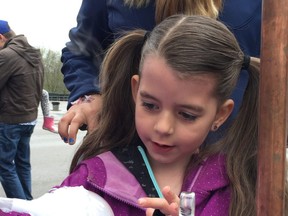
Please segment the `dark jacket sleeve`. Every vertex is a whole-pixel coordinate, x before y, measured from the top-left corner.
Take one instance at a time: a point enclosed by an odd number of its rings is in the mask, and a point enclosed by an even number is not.
[[[71,102],[86,94],[99,93],[98,77],[99,71],[99,67],[101,63],[103,55],[103,52],[111,42],[112,35],[108,25],[108,14],[105,0],[83,0],[81,7],[77,16],[77,26],[73,28],[69,31],[69,36],[70,40],[63,49],[62,52],[61,60],[63,64],[61,71],[64,76],[64,82],[67,88],[70,92],[68,107],[69,107]]]

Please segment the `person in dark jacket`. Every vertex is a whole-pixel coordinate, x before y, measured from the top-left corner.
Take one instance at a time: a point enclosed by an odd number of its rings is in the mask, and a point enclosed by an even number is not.
[[[8,22],[0,19],[0,180],[7,197],[12,198],[17,198],[30,200],[33,198],[31,192],[31,176],[30,153],[30,139],[36,123],[39,103],[42,95],[44,68],[43,67],[40,51],[31,46],[24,35],[16,35],[14,31],[10,29]]]
[[[156,25],[155,16],[159,2],[171,3],[176,2],[181,2],[177,12],[183,12],[183,8],[191,8],[196,7],[200,4],[207,4],[202,8],[214,8],[214,18],[217,15],[221,21],[223,21],[235,35],[244,53],[251,56],[260,57],[261,14],[262,0],[254,0],[256,1],[245,0],[240,2],[236,0],[225,0],[221,10],[222,1],[216,0],[211,2],[215,4],[210,7],[206,1],[181,1],[141,0],[137,1],[129,0],[117,0],[113,1],[101,0],[83,0],[82,4],[77,17],[77,26],[71,29],[69,33],[70,40],[62,51],[61,61],[63,62],[62,72],[64,76],[64,82],[67,88],[70,92],[68,104],[68,111],[60,121],[58,127],[60,135],[66,143],[74,144],[76,139],[76,135],[79,128],[84,124],[88,125],[88,131],[94,130],[97,120],[96,116],[101,106],[100,90],[98,84],[98,75],[103,55],[111,43],[124,31],[139,28],[150,30]],[[233,94],[233,98],[235,101],[235,107],[230,119],[234,119],[238,112],[247,83],[248,79],[248,75],[247,71],[243,71],[240,76],[237,87]],[[215,139],[222,131],[230,121],[226,124],[215,133],[210,135],[211,139]],[[212,15],[204,11],[195,12],[198,14]],[[220,9],[220,15],[216,14]],[[161,7],[164,11],[165,5]]]

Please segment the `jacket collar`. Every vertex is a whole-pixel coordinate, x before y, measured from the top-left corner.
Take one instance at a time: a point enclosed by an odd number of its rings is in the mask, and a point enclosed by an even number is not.
[[[137,150],[137,146],[142,146],[145,150],[145,148],[141,140],[139,138],[132,141],[133,142],[129,145],[129,149],[128,147],[120,148],[116,148],[112,150],[112,152],[115,156],[129,171],[137,180],[149,198],[150,197],[158,197],[157,191],[156,190],[150,177],[146,166],[138,149]]]

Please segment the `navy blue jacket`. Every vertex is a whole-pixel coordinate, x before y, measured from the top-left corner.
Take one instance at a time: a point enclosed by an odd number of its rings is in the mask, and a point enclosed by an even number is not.
[[[103,53],[106,48],[113,42],[116,37],[120,35],[122,31],[139,28],[148,30],[152,30],[155,25],[154,19],[155,15],[154,1],[151,1],[150,5],[147,7],[139,9],[134,8],[132,9],[123,5],[123,0],[115,0],[111,1],[105,0],[83,0],[80,10],[77,17],[77,27],[71,29],[69,33],[69,37],[71,41],[67,43],[65,48],[62,51],[62,55],[61,59],[63,66],[61,70],[64,76],[64,82],[67,88],[70,92],[69,100],[69,104],[73,101],[86,94],[99,92],[98,81],[97,77],[99,72],[99,67],[102,61]]]
[[[97,78],[104,51],[123,30],[129,30],[137,28],[152,30],[155,25],[154,16],[155,13],[154,0],[147,7],[139,9],[123,6],[123,0],[115,0],[111,1],[103,0],[83,0],[80,10],[77,17],[77,27],[71,29],[69,33],[70,41],[62,51],[61,61],[63,62],[62,72],[64,76],[64,82],[67,88],[70,92],[69,103],[86,94],[99,93],[98,79]],[[261,16],[262,0],[225,0],[223,10],[220,15],[219,19],[223,21],[235,35],[243,51],[248,55],[260,57]],[[235,108],[232,115],[233,117],[237,112],[242,100],[243,94],[247,84],[248,76],[247,72],[243,71],[239,80],[237,88],[232,97],[235,101]]]

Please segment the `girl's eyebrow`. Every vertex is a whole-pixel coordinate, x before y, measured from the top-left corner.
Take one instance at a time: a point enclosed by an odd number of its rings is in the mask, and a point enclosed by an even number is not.
[[[155,97],[146,92],[142,90],[140,92],[140,96],[144,98],[150,99],[158,101]]]
[[[194,105],[188,105],[184,104],[186,105],[180,105],[180,107],[186,109],[191,110],[198,113],[203,113],[204,112],[204,108],[200,106]]]
[[[201,106],[196,105],[184,104],[178,104],[180,105],[176,105],[179,107],[190,110],[195,112],[200,113],[204,112],[204,108]],[[155,101],[159,101],[158,99],[148,93],[144,91],[140,91],[140,96],[147,99],[151,99]]]

